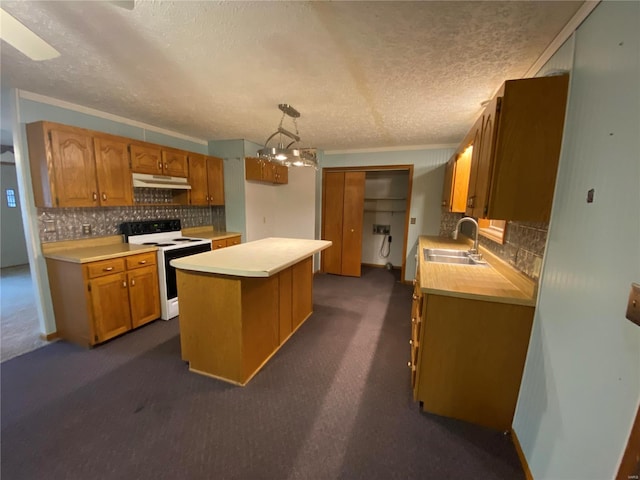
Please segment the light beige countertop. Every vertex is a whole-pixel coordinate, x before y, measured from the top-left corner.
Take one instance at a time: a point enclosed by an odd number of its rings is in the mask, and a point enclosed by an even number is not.
[[[522,305],[535,306],[537,286],[535,282],[481,246],[480,252],[489,265],[484,266],[451,264],[425,261],[423,253],[423,248],[440,248],[464,250],[468,250],[469,246],[463,239],[457,241],[447,237],[421,236],[419,240],[418,251],[418,265],[420,273],[420,290],[426,293]]]
[[[246,277],[268,277],[330,246],[333,242],[322,240],[296,239],[285,238],[267,238],[212,251],[175,259],[170,262],[175,268],[192,271]]]
[[[43,245],[43,255],[45,258],[77,263],[84,263],[110,259],[140,253],[153,252],[157,251],[157,247],[146,245],[136,245],[125,243],[100,245],[92,246],[81,246],[58,249],[46,252]]]
[[[191,237],[202,238],[215,240],[216,239],[224,239],[237,236],[241,236],[241,232],[214,231],[213,226],[205,226],[203,227],[197,227],[183,228],[182,232],[184,236]]]

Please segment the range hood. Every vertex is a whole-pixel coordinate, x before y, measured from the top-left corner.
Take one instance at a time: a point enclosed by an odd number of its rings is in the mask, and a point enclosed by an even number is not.
[[[175,189],[188,190],[192,188],[188,183],[187,177],[177,177],[146,174],[134,173],[132,174],[133,182],[133,187],[139,187],[163,189]]]

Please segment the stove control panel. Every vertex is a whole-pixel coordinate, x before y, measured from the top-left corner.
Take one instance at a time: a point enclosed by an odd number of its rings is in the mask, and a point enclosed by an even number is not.
[[[131,236],[142,235],[147,234],[180,231],[181,229],[181,224],[179,219],[163,219],[161,220],[135,221],[136,222],[125,222],[120,225],[120,233],[125,234],[125,241]]]

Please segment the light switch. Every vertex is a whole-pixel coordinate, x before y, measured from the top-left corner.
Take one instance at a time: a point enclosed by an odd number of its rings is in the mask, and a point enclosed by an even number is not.
[[[632,283],[631,286],[626,313],[626,318],[638,325],[640,325],[640,284]]]
[[[416,223],[416,219],[415,217],[411,217],[410,220],[410,224],[414,224]]]

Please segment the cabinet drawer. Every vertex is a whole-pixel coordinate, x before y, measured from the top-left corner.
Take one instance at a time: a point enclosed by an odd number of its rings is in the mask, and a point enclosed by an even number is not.
[[[241,243],[241,237],[239,236],[234,236],[236,237],[227,238],[226,241],[226,246],[228,246],[237,245]]]
[[[212,250],[221,249],[219,248],[224,248],[228,246],[227,241],[227,239],[213,239],[212,242]]]
[[[123,272],[125,269],[125,263],[123,258],[117,258],[113,259],[88,263],[87,267],[88,277],[90,278],[94,278],[115,273]]]
[[[149,253],[134,255],[130,255],[126,257],[126,266],[128,270],[139,268],[156,264],[156,259],[157,257],[156,252],[149,252]]]

